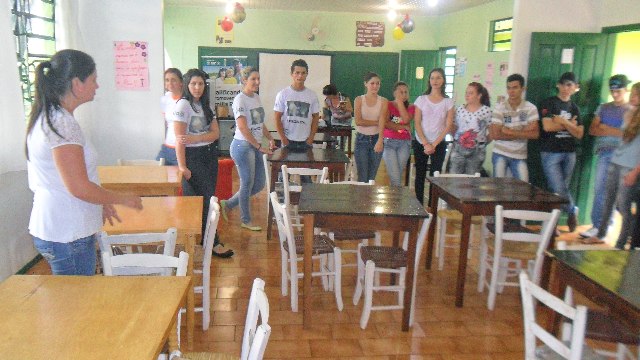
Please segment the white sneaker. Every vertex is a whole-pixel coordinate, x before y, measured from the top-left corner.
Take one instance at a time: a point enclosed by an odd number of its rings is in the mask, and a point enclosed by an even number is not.
[[[591,228],[583,232],[579,233],[580,236],[584,238],[588,238],[596,236],[598,233],[598,228],[594,227]]]

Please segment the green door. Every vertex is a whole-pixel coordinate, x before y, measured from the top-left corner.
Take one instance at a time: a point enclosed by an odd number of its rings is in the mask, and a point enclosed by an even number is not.
[[[400,57],[400,75],[399,80],[407,83],[409,88],[410,102],[413,103],[417,97],[424,93],[427,87],[429,71],[434,68],[435,68],[440,56],[438,50],[402,50]],[[416,68],[422,67],[424,72],[422,79],[416,79]]]
[[[573,99],[579,107],[585,130],[585,135],[579,143],[577,150],[577,160],[570,188],[572,194],[577,205],[580,209],[579,220],[581,224],[590,222],[590,214],[594,188],[593,178],[594,170],[593,140],[588,134],[588,129],[598,104],[602,101],[601,96],[607,53],[607,35],[594,33],[533,33],[532,37],[529,64],[527,91],[527,99],[537,106],[544,99],[557,93],[556,84],[561,74],[568,71],[573,71],[578,78],[580,85],[580,91],[575,94]],[[529,141],[529,157],[528,161],[531,183],[537,186],[546,187],[537,141]]]
[[[398,73],[399,57],[397,53],[375,53],[353,52],[338,52],[332,55],[331,72],[331,82],[335,84],[342,93],[350,97],[352,102],[354,101],[356,96],[361,95],[365,93],[364,82],[364,75],[368,72],[373,72],[379,74],[381,81],[381,87],[378,94],[388,99],[392,97],[392,87],[398,78]]]

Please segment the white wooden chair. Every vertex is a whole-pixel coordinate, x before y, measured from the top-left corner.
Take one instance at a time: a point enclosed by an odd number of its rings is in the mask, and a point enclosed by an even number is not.
[[[442,174],[449,174],[449,164],[452,152],[453,147],[453,143],[452,142],[447,145],[445,157],[441,169],[436,169],[436,171],[438,171]]]
[[[312,148],[319,149],[327,149],[327,142],[323,142],[321,143],[314,143],[312,144]]]
[[[439,198],[438,206],[437,237],[436,245],[437,249],[436,255],[438,258],[438,269],[443,271],[445,252],[445,248],[459,248],[459,246],[446,246],[447,238],[458,239],[460,238],[460,232],[447,233],[447,228],[448,224],[453,228],[457,227],[460,228],[462,220],[462,213],[456,210],[448,208],[447,203],[443,200]],[[462,174],[447,174],[436,171],[434,177],[467,178],[465,177],[480,177],[480,173],[475,173],[474,175]],[[483,216],[473,216],[471,223],[471,229],[470,233],[474,234],[483,223]],[[470,238],[470,244],[468,252],[468,258],[472,257],[471,256],[472,247]]]
[[[175,252],[177,233],[177,228],[170,228],[164,233],[147,233],[131,234],[109,235],[104,231],[98,234],[98,242],[101,252],[116,255],[127,253],[133,253],[132,248],[135,246],[138,252],[142,254],[144,245],[158,245],[152,253],[157,253],[158,249],[163,246],[162,254],[168,256],[173,256]],[[115,275],[131,275],[126,273],[129,269],[117,269]],[[120,271],[126,271],[123,273]]]
[[[281,205],[278,201],[276,193],[272,191],[271,195],[271,202],[277,222],[280,242],[281,260],[281,287],[282,295],[286,296],[288,292],[288,285],[290,285],[291,291],[291,307],[293,312],[297,312],[298,308],[298,280],[303,278],[303,273],[298,271],[298,262],[303,260],[304,250],[304,242],[303,235],[295,235],[289,212],[286,205]],[[341,252],[340,248],[336,246],[330,238],[324,234],[314,235],[313,252],[312,259],[320,262],[320,271],[313,272],[311,276],[318,277],[322,277],[325,290],[329,289],[328,277],[334,277],[334,285],[333,289],[335,296],[338,309],[342,312],[343,306],[341,291]],[[331,256],[334,259],[330,263],[327,258]]]
[[[357,167],[355,164],[355,158],[350,158],[350,161],[346,164],[345,165],[345,180],[348,181],[357,181]]]
[[[165,160],[164,158],[160,158],[160,160],[137,159],[128,160],[124,159],[118,159],[117,162],[118,166],[164,166],[165,164]]]
[[[505,286],[518,286],[518,282],[507,281],[509,277],[515,277],[523,267],[522,263],[526,261],[526,267],[534,283],[539,283],[545,251],[554,232],[560,213],[556,208],[551,213],[525,210],[504,210],[501,205],[497,205],[495,215],[495,237],[488,236],[481,241],[478,288],[478,292],[482,292],[486,286],[489,290],[487,305],[489,310],[494,310],[496,294]],[[505,219],[543,222],[538,233],[518,225],[513,229],[506,223]],[[487,282],[486,275],[487,271],[491,271],[491,276]]]
[[[298,203],[299,199],[299,195],[302,189],[301,182],[301,177],[306,176],[311,177],[311,180],[316,183],[324,183],[328,176],[328,166],[321,169],[305,168],[290,168],[286,165],[282,165],[281,170],[282,170],[283,184],[284,200],[283,204],[286,205],[291,217],[294,226],[299,229],[302,229],[301,219],[297,212]],[[292,193],[296,193],[296,197],[295,201],[292,201]]]
[[[378,310],[390,310],[403,309],[407,260],[408,232],[404,237],[402,248],[383,246],[364,246],[359,243],[358,252],[358,272],[353,302],[356,306],[364,290],[364,301],[360,324],[361,329],[366,329],[371,311]],[[418,234],[414,267],[413,295],[409,325],[413,324],[414,317],[416,288],[420,258],[432,217],[430,214],[423,222]],[[388,291],[397,293],[398,304],[373,306],[373,291]],[[375,276],[379,273],[399,274],[398,285],[374,285]]]
[[[244,329],[240,360],[262,360],[271,333],[271,329],[268,323],[269,319],[269,304],[268,299],[264,290],[265,282],[258,277],[254,281],[250,297]],[[181,354],[178,352],[173,352],[170,360],[229,360],[238,358],[227,354],[205,353],[189,353]],[[260,323],[257,322],[260,318]]]
[[[584,345],[587,308],[582,306],[573,307],[543,289],[530,280],[525,272],[519,274],[524,320],[525,354],[525,360],[548,359],[565,359],[569,360],[592,359],[604,359]],[[571,331],[568,342],[564,342],[545,330],[545,328],[536,322],[536,302],[542,303],[554,311],[572,321]],[[545,345],[537,347],[537,340],[541,341]]]

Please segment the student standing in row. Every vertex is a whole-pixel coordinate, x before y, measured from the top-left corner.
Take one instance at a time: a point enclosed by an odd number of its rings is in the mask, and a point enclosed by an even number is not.
[[[359,182],[367,182],[375,179],[380,162],[382,158],[383,144],[383,132],[387,117],[387,99],[378,95],[380,87],[380,77],[376,74],[369,71],[364,78],[365,94],[356,98],[354,105],[356,130],[357,130],[354,154]]]
[[[182,74],[178,68],[168,68],[164,74],[164,82],[166,91],[165,95],[161,98],[161,106],[163,111],[163,115],[165,119],[165,140],[156,158],[159,162],[160,158],[165,158],[165,165],[178,166],[175,150],[175,134],[172,122],[173,110],[175,105],[182,95],[182,89],[183,85],[182,80]]]
[[[494,143],[492,158],[493,172],[493,177],[505,177],[508,170],[513,177],[528,183],[529,177],[527,162],[527,144],[529,139],[539,139],[539,118],[538,111],[535,105],[523,99],[523,93],[526,89],[524,76],[517,74],[512,74],[506,78],[508,100],[497,104],[493,111],[492,120],[489,129],[490,136]]]
[[[461,105],[456,108],[454,125],[456,129],[454,136],[454,144],[451,156],[451,173],[472,175],[481,172],[485,156],[486,143],[488,143],[487,134],[488,127],[491,120],[490,98],[487,90],[481,83],[473,82],[468,85],[465,94],[466,105]]]
[[[392,186],[401,186],[401,179],[410,156],[411,144],[411,123],[415,114],[415,106],[409,104],[409,92],[407,84],[403,82],[397,82],[393,89],[394,101],[388,101],[388,117],[385,124],[384,135],[384,145],[383,156],[387,172]]]
[[[576,104],[570,98],[579,88],[575,75],[571,72],[565,72],[560,78],[557,84],[558,94],[543,101],[540,107],[540,116],[542,124],[542,130],[540,138],[540,147],[543,170],[549,187],[552,191],[568,199],[569,203],[563,207],[568,216],[567,222],[570,232],[575,231],[577,224],[577,209],[569,190],[569,186],[576,161],[576,141],[582,139],[584,132],[579,110]]]
[[[424,185],[428,161],[431,157],[430,176],[436,171],[441,171],[446,151],[445,135],[452,131],[453,123],[454,101],[445,94],[445,86],[446,82],[444,70],[440,68],[434,68],[429,75],[429,84],[426,92],[415,100],[415,133],[416,139],[413,143],[416,170],[415,185],[416,197],[422,204],[424,200]]]

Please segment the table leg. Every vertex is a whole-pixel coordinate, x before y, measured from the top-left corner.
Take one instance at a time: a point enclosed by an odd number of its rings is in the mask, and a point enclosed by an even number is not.
[[[464,208],[463,211],[460,245],[459,261],[457,282],[456,291],[456,307],[462,307],[464,299],[464,288],[466,277],[467,257],[469,245],[470,237],[471,214],[469,214]]]
[[[179,341],[177,331],[177,317],[178,315],[176,314],[173,319],[170,325],[168,342],[169,354],[176,350],[180,350],[179,345],[178,347]]]
[[[568,274],[561,276],[562,271],[559,264],[548,256],[545,256],[545,261],[549,261],[551,269],[550,279],[548,288],[550,293],[559,298],[564,298],[564,293],[567,286],[565,277],[570,275]],[[559,334],[562,317],[557,312],[552,310],[545,306],[542,306],[544,312],[546,312],[548,321],[547,330],[554,334]]]
[[[352,131],[350,130],[348,135],[347,137],[348,141],[347,145],[348,149],[348,157],[351,158],[352,154]]]
[[[427,270],[431,269],[431,265],[433,256],[433,250],[436,226],[438,222],[437,216],[438,212],[439,188],[434,186],[430,198],[430,202],[429,207],[433,217],[431,222],[431,226],[429,226],[427,237],[427,251],[426,256],[425,269]]]
[[[193,349],[195,322],[195,304],[194,285],[194,281],[191,281],[187,297],[186,321],[187,327],[186,329],[187,333],[187,345],[189,349]],[[192,234],[187,236],[185,247],[186,250],[189,255],[187,275],[193,276],[194,272],[194,261],[196,236]]]
[[[392,246],[395,247],[399,247],[399,240],[400,234],[398,231],[394,231],[393,234]],[[390,285],[395,285],[397,280],[396,279],[396,275],[395,273],[391,273],[390,276]]]
[[[407,250],[407,262],[405,281],[405,285],[402,321],[402,331],[408,331],[410,326],[410,319],[414,287],[415,260],[416,256],[417,236],[416,225],[409,231],[409,242]]]
[[[304,229],[303,233],[304,239],[303,271],[304,272],[303,281],[303,329],[310,329],[312,320],[311,313],[311,307],[312,303],[311,299],[312,271],[312,258],[314,229],[314,214],[305,214],[303,217]]]
[[[271,191],[275,191],[275,185],[277,181],[277,178],[279,171],[277,167],[277,163],[271,161],[271,178],[266,180],[270,182],[270,187]],[[267,222],[267,240],[271,240],[272,236],[272,225],[273,221],[272,220],[274,215],[272,206],[269,206],[268,213]],[[268,193],[267,196],[271,196]]]

